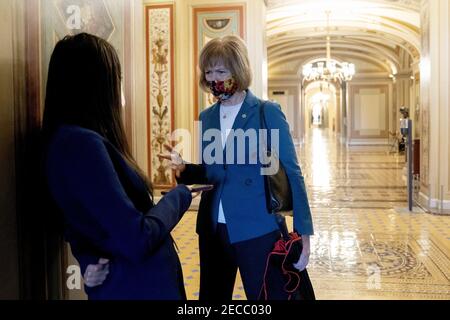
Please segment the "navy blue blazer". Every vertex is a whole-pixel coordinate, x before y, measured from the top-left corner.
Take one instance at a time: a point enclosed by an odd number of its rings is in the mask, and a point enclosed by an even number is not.
[[[202,193],[197,222],[197,233],[202,234],[214,231],[217,224],[219,203],[221,198],[231,243],[252,239],[270,233],[278,228],[273,216],[268,213],[265,203],[264,179],[261,173],[261,163],[256,151],[248,142],[245,146],[245,158],[238,159],[237,148],[238,144],[236,136],[234,144],[230,144],[231,134],[223,151],[224,164],[205,162],[205,155],[211,154],[215,155],[211,145],[215,140],[203,135],[207,130],[212,129],[220,130],[220,104],[217,103],[201,112],[199,119],[201,123],[201,142],[202,160],[200,165],[188,164],[177,182],[188,184],[199,183],[209,183],[214,185],[214,190]],[[296,152],[286,119],[278,104],[267,101],[264,108],[268,129],[279,129],[279,158],[284,167],[289,180],[293,196],[294,227],[301,235],[313,235],[313,224],[303,176],[297,160]],[[240,129],[244,130],[260,128],[260,113],[261,101],[248,90],[242,106],[236,118],[232,129]],[[227,158],[226,153],[233,148],[228,146],[234,146],[233,157]],[[245,164],[239,164],[239,160],[245,160]],[[258,145],[261,145],[257,134]],[[217,142],[221,147],[221,142]]]
[[[73,254],[80,264],[83,275],[88,264],[97,263],[99,257],[110,258],[110,272],[103,284],[92,288],[84,287],[89,299],[160,299],[169,300],[186,298],[181,267],[170,233],[189,207],[192,200],[191,192],[183,185],[179,185],[160,200],[157,205],[153,204],[144,182],[129,165],[114,146],[94,131],[75,126],[61,126],[51,139],[47,148],[46,167],[47,181],[51,195],[64,215],[66,240],[70,243]]]

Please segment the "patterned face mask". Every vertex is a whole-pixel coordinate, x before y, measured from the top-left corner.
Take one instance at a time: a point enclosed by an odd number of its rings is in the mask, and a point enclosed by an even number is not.
[[[225,101],[231,98],[236,91],[237,90],[237,86],[236,82],[233,77],[230,78],[224,81],[210,81],[209,83],[209,87],[213,95],[220,101]]]

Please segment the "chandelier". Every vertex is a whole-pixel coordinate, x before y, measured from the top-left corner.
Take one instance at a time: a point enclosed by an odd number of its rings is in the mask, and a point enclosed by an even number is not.
[[[326,48],[326,60],[320,59],[311,63],[309,63],[303,66],[302,75],[303,73],[303,79],[307,81],[314,81],[321,80],[330,82],[331,81],[350,81],[355,73],[355,66],[353,63],[343,62],[339,62],[335,60],[331,59],[330,39],[329,26],[329,19],[330,11],[326,11],[327,17],[327,25]]]

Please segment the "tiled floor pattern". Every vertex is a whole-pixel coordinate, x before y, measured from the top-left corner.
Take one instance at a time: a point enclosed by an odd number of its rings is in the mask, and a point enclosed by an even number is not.
[[[311,238],[312,252],[308,268],[318,299],[450,299],[450,216],[440,216],[423,213],[398,213],[397,207],[406,207],[406,188],[403,178],[404,156],[361,148],[346,148],[338,143],[332,134],[316,129],[299,151],[299,160],[304,174],[315,226],[315,235]],[[180,249],[180,256],[183,266],[186,288],[189,299],[198,299],[199,271],[197,236],[195,232],[196,212],[188,212],[173,233]],[[239,277],[235,284],[234,300],[246,299]]]

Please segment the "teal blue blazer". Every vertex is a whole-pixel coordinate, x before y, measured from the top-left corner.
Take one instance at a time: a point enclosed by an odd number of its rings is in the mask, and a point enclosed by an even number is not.
[[[233,145],[228,138],[223,157],[223,163],[211,163],[205,160],[205,155],[215,153],[211,151],[211,144],[215,141],[200,141],[202,155],[200,165],[188,164],[178,180],[179,183],[189,184],[198,183],[206,183],[215,185],[213,190],[202,193],[197,220],[197,233],[200,235],[214,232],[217,225],[219,204],[221,198],[231,243],[253,239],[271,232],[278,228],[274,218],[267,210],[265,203],[264,179],[261,173],[261,163],[258,156],[256,163],[249,161],[255,158],[255,151],[249,143],[245,143],[245,164],[239,164],[237,160],[237,138]],[[279,157],[288,177],[293,195],[293,203],[294,229],[302,235],[313,235],[313,224],[303,176],[297,160],[296,152],[286,119],[278,104],[268,101],[265,105],[264,110],[268,129],[279,129]],[[233,129],[259,129],[261,101],[248,90],[247,95],[233,125]],[[199,114],[202,136],[209,129],[220,130],[220,104],[216,103]],[[226,153],[232,151],[234,146],[233,157],[227,157]]]

